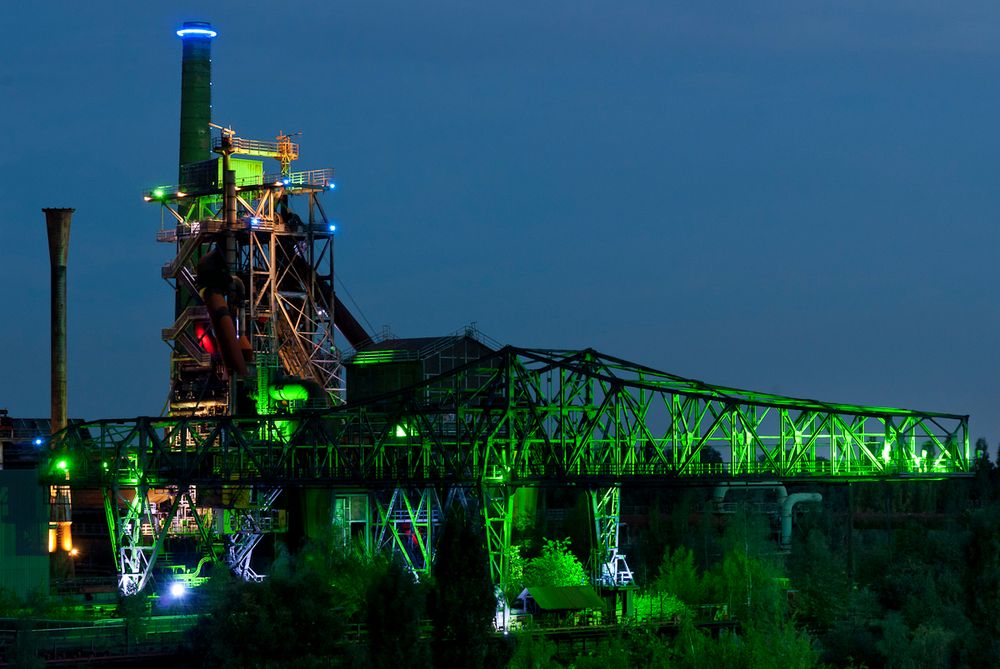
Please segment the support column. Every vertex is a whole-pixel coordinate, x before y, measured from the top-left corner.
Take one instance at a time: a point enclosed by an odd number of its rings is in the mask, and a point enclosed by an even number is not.
[[[224,529],[226,535],[226,547],[225,562],[235,575],[244,580],[257,582],[262,581],[264,577],[252,570],[251,561],[254,549],[266,533],[274,530],[274,519],[271,511],[274,503],[281,492],[281,488],[260,488],[254,487],[249,490],[250,498],[247,508],[241,509],[237,508],[224,510],[226,517]]]
[[[435,488],[405,489],[396,487],[387,498],[384,494],[372,493],[370,500],[376,512],[373,519],[376,525],[374,533],[374,547],[376,551],[388,550],[403,557],[408,569],[419,575],[429,575],[432,564],[434,539],[443,517],[441,504]]]
[[[497,610],[495,624],[496,629],[508,630],[509,610],[506,599],[506,590],[509,584],[510,574],[510,566],[509,561],[511,545],[514,495],[514,488],[501,483],[484,483],[481,489],[481,508],[483,516],[490,572],[494,585],[494,592],[497,602]]]
[[[119,591],[126,596],[136,594],[146,587],[161,551],[169,528],[175,517],[182,496],[179,492],[171,501],[169,510],[165,516],[159,518],[156,507],[150,503],[148,487],[143,483],[123,489],[117,487],[105,492],[105,508],[109,523],[112,527],[112,539],[119,581]]]
[[[588,491],[595,531],[595,549],[591,566],[592,576],[595,583],[609,587],[617,587],[629,585],[634,579],[623,554],[618,553],[620,517],[620,486],[606,488],[592,489]]]

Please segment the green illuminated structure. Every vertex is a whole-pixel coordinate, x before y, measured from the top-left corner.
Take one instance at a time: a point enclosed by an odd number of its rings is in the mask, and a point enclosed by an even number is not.
[[[621,485],[667,486],[737,479],[779,481],[854,481],[872,479],[932,479],[969,473],[968,416],[803,400],[704,384],[587,350],[560,351],[505,348],[394,393],[320,411],[299,412],[289,433],[286,416],[142,418],[75,425],[54,437],[53,460],[71,462],[74,486],[103,489],[124,591],[140,590],[153,570],[176,511],[193,490],[274,491],[290,486],[332,489],[343,496],[367,495],[364,536],[371,549],[391,545],[418,571],[430,567],[434,527],[450,497],[476,506],[484,516],[492,572],[499,585],[507,580],[514,490],[524,486],[576,486],[590,491],[596,545],[601,548],[590,567],[598,580],[608,585],[628,583],[631,576],[617,547]],[[163,521],[148,523],[150,491],[165,490],[174,507]],[[211,555],[217,524],[196,516],[189,531],[201,537]],[[267,519],[250,515],[236,522],[260,528]],[[722,456],[704,460],[710,448]]]
[[[305,488],[306,513],[317,524],[337,522],[369,550],[394,550],[418,573],[429,569],[443,509],[456,502],[478,510],[484,520],[492,574],[502,592],[509,575],[515,490],[525,487],[578,487],[589,492],[595,550],[590,567],[595,580],[609,586],[628,584],[632,575],[617,548],[622,485],[664,486],[719,480],[857,480],[871,478],[933,478],[969,472],[967,416],[823,403],[711,386],[586,350],[572,351],[494,348],[470,336],[375,342],[334,293],[334,224],[326,216],[320,196],[335,189],[332,168],[292,171],[300,147],[282,132],[272,141],[249,140],[210,122],[210,43],[216,32],[206,23],[190,22],[177,32],[184,44],[179,183],[152,187],[143,198],[161,209],[159,239],[177,250],[161,272],[175,293],[174,322],[161,333],[172,349],[168,417],[76,423],[54,436],[46,471],[52,483],[64,485],[101,490],[123,594],[141,592],[158,573],[173,581],[196,584],[206,563],[222,563],[246,580],[261,579],[250,564],[254,548],[265,535],[285,530],[282,491]],[[344,342],[355,350],[345,382]],[[275,160],[279,171],[268,173],[260,157]]]

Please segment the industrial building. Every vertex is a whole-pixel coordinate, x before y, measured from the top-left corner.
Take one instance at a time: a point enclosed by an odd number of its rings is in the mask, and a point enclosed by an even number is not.
[[[503,346],[471,327],[441,337],[378,338],[361,324],[334,291],[336,227],[326,213],[337,183],[331,166],[299,168],[302,147],[282,131],[267,139],[247,138],[211,114],[211,45],[218,32],[208,23],[188,22],[177,33],[182,43],[180,154],[176,183],[152,184],[144,198],[162,214],[156,240],[176,250],[161,272],[174,294],[174,314],[164,315],[163,340],[171,347],[167,416],[65,424],[65,395],[53,402],[54,434],[39,469],[59,509],[98,499],[106,519],[117,586],[124,595],[202,582],[212,568],[227,568],[248,581],[263,578],[271,538],[309,535],[334,526],[372,550],[394,550],[416,574],[429,570],[444,508],[462,503],[482,517],[493,577],[501,593],[507,580],[515,513],[530,514],[540,489],[573,488],[588,497],[593,550],[587,561],[595,584],[607,589],[627,587],[633,577],[619,544],[622,486],[680,485],[728,480],[847,481],[871,478],[937,478],[969,470],[968,416],[820,402],[716,386],[649,368],[591,350],[540,350]],[[65,281],[65,245],[53,251],[53,305],[60,301],[59,253]],[[61,367],[65,386],[65,359],[59,361],[54,335],[53,370]],[[67,231],[72,210],[60,210]]]

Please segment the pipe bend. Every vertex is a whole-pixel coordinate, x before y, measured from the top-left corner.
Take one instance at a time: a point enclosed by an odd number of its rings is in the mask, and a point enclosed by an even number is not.
[[[821,503],[823,499],[821,493],[795,493],[785,498],[781,505],[781,528],[780,543],[782,548],[786,548],[791,544],[793,510],[796,505],[803,502],[810,503]]]

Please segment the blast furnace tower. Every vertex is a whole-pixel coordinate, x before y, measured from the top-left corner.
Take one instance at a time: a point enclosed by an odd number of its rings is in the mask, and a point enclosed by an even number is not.
[[[151,188],[143,198],[162,207],[159,241],[174,245],[176,254],[161,270],[175,294],[174,322],[161,333],[171,348],[169,406],[170,416],[273,415],[342,404],[345,386],[339,342],[358,347],[370,337],[334,294],[334,225],[327,216],[320,197],[335,188],[333,168],[293,171],[300,147],[282,132],[272,142],[240,138],[233,129],[211,123],[211,42],[218,34],[208,22],[186,22],[177,33],[183,44],[178,183]],[[201,552],[218,553],[243,577],[254,578],[249,559],[263,532],[282,530],[280,518],[270,507],[281,490],[248,484],[240,488],[146,490],[117,502],[129,510],[117,525],[115,546],[125,593],[142,589],[159,552],[155,534],[188,535]],[[184,436],[185,447],[196,448],[208,435],[195,432]],[[144,537],[142,526],[161,528]]]

